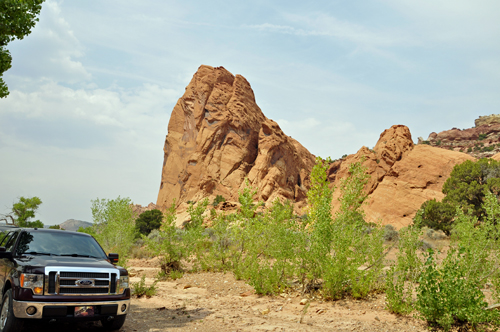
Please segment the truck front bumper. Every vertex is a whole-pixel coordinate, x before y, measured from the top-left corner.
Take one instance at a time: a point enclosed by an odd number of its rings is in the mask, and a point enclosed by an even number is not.
[[[96,317],[101,317],[123,315],[128,313],[130,306],[130,299],[126,300],[109,301],[89,302],[84,301],[80,302],[43,302],[21,301],[13,300],[13,313],[16,318],[34,319],[51,318],[70,318],[75,307],[90,306],[97,308]],[[28,314],[28,308],[33,307],[37,310],[32,315]],[[65,307],[67,311],[63,311]],[[31,312],[34,309],[30,309]]]

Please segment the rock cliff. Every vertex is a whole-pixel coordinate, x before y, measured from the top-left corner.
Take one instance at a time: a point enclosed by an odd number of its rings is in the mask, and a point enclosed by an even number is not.
[[[432,132],[426,141],[419,137],[419,144],[425,144],[444,149],[462,152],[466,153],[476,158],[488,158],[500,152],[500,115],[491,115],[489,116],[481,116],[475,120],[475,127],[467,129],[463,129],[454,128],[438,133]]]
[[[178,226],[189,219],[186,209],[188,201],[199,201],[207,196],[211,200],[221,194],[228,202],[219,206],[221,210],[236,209],[238,194],[244,187],[246,177],[251,186],[258,189],[256,198],[270,204],[277,198],[291,200],[295,205],[295,213],[303,213],[306,205],[306,193],[310,185],[309,175],[316,158],[298,142],[285,134],[276,122],[267,118],[256,104],[255,97],[250,85],[243,76],[232,74],[222,67],[201,66],[194,75],[185,92],[174,107],[169,122],[164,148],[164,160],[161,183],[156,205],[150,204],[147,209],[156,208],[164,209],[175,201],[178,208]],[[442,187],[455,165],[474,157],[460,151],[467,150],[467,144],[481,142],[486,146],[492,146],[500,133],[500,123],[493,123],[490,118],[488,123],[481,123],[478,127],[462,131],[457,129],[437,134],[433,133],[426,144],[414,145],[409,129],[402,125],[395,125],[384,131],[373,149],[362,147],[358,152],[332,163],[328,170],[328,177],[332,187],[338,186],[341,180],[348,176],[349,165],[354,162],[361,161],[370,177],[365,189],[368,195],[364,209],[367,221],[393,225],[399,228],[410,224],[416,212],[424,201],[434,198],[443,199]],[[338,208],[340,191],[336,190],[332,201],[333,213]]]
[[[342,178],[348,176],[348,167],[353,162],[362,161],[370,177],[365,189],[368,195],[364,209],[367,222],[382,222],[382,224],[393,224],[397,229],[411,224],[413,217],[424,201],[435,198],[441,200],[444,196],[441,191],[445,181],[449,176],[454,166],[468,159],[475,160],[470,156],[463,153],[441,149],[426,145],[414,145],[409,129],[405,126],[395,125],[383,132],[373,150],[363,147],[358,152],[332,164],[329,169],[329,178],[333,186],[338,186]],[[334,193],[333,204],[333,212],[338,208],[340,193],[337,189]]]
[[[277,123],[265,117],[261,110],[256,104],[255,97],[250,85],[242,75],[235,76],[222,67],[213,67],[202,65],[194,75],[183,96],[179,99],[172,112],[164,147],[164,159],[161,183],[156,205],[163,208],[175,201],[177,205],[190,201],[198,201],[205,197],[214,197],[221,194],[226,200],[237,201],[238,191],[245,188],[245,177],[253,187],[258,189],[258,198],[268,203],[277,198],[289,199],[303,206],[309,184],[309,175],[316,158],[297,141],[284,134]]]

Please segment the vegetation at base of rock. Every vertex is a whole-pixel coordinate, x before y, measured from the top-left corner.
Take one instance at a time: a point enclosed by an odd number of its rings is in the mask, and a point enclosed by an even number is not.
[[[386,281],[386,289],[388,308],[395,313],[406,314],[417,311],[419,316],[433,326],[438,326],[448,331],[452,325],[466,322],[475,329],[482,325],[500,326],[500,313],[495,310],[486,310],[487,305],[482,289],[489,287],[495,300],[500,300],[500,272],[497,267],[500,256],[500,230],[497,222],[500,217],[500,204],[496,195],[487,191],[482,207],[485,212],[481,223],[472,208],[465,214],[461,209],[457,209],[455,221],[452,227],[450,248],[441,263],[436,260],[434,250],[428,249],[425,258],[418,254],[422,229],[413,226],[400,230],[399,251],[395,264],[388,271]],[[416,300],[411,295],[415,290],[417,295]]]
[[[2,220],[9,224],[15,225],[19,227],[40,228],[44,228],[44,224],[39,220],[32,221],[31,218],[35,218],[35,214],[42,202],[40,198],[36,196],[28,198],[21,196],[18,202],[14,203],[10,213],[3,216]]]
[[[449,177],[444,184],[442,191],[446,196],[440,203],[434,199],[424,202],[414,218],[414,224],[420,227],[428,227],[437,230],[442,230],[449,236],[455,217],[457,207],[464,211],[471,211],[481,221],[485,213],[483,206],[485,195],[490,192],[498,196],[500,193],[500,162],[493,159],[480,159],[476,162],[468,160],[454,167]]]
[[[162,223],[163,219],[163,213],[157,209],[146,211],[139,215],[139,216],[135,221],[135,227],[138,234],[146,235],[146,236],[150,234],[152,230],[159,229]]]
[[[157,281],[155,281],[152,285],[148,286],[146,286],[145,281],[145,277],[143,274],[140,281],[136,283],[132,283],[132,294],[138,297],[146,296],[148,298],[153,296],[156,295],[157,290],[156,287]]]
[[[214,207],[218,205],[219,203],[224,202],[227,200],[221,195],[216,195],[216,196],[213,201],[212,203],[212,207],[213,205]]]
[[[325,298],[335,299],[350,295],[360,298],[384,286],[380,283],[383,253],[384,233],[379,226],[366,224],[361,206],[366,197],[363,188],[367,181],[365,170],[360,163],[353,164],[349,170],[350,176],[338,186],[341,193],[341,208],[333,217],[331,213],[332,189],[328,187],[326,172],[329,162],[318,158],[311,175],[311,189],[308,194],[309,210],[306,218],[299,218],[294,215],[291,202],[275,200],[272,205],[261,213],[255,213],[263,203],[254,200],[257,190],[251,187],[248,180],[239,195],[240,208],[237,212],[229,215],[214,213],[211,228],[202,227],[203,216],[208,204],[207,200],[188,206],[191,219],[182,230],[175,227],[175,204],[166,213],[167,220],[158,232],[154,231],[145,240],[151,254],[161,258],[160,264],[162,277],[167,277],[187,269],[188,263],[192,271],[232,271],[237,278],[247,280],[255,289],[258,294],[276,294],[291,287],[291,282],[296,279],[303,292],[320,291]]]
[[[449,177],[444,184],[442,191],[446,196],[442,201],[447,203],[458,204],[464,212],[471,208],[479,219],[485,212],[482,206],[486,193],[490,192],[496,195],[500,194],[500,162],[493,159],[480,159],[476,162],[470,161],[466,161],[454,167]]]
[[[497,265],[500,260],[500,226],[497,222],[500,217],[500,204],[495,193],[488,189],[484,193],[478,217],[476,206],[449,205],[454,209],[440,210],[440,202],[430,201],[417,215],[415,225],[397,231],[392,227],[365,223],[363,205],[366,198],[364,190],[368,177],[360,162],[351,164],[348,176],[335,188],[330,188],[326,175],[328,163],[319,157],[310,175],[311,187],[308,193],[308,211],[304,218],[294,215],[291,202],[276,200],[267,208],[261,209],[262,202],[255,201],[256,189],[245,179],[246,185],[239,193],[240,208],[233,214],[214,211],[205,213],[209,203],[207,199],[189,205],[190,221],[181,229],[176,227],[175,201],[166,212],[162,226],[141,238],[150,255],[159,258],[159,279],[178,279],[186,272],[207,271],[228,271],[253,286],[257,294],[279,294],[292,289],[318,296],[324,300],[336,300],[344,297],[365,298],[371,293],[385,290],[388,310],[405,315],[413,313],[433,326],[447,330],[457,324],[467,324],[475,329],[500,326],[500,316],[497,311],[485,310],[487,306],[482,289],[489,287],[493,298],[500,302],[500,272]],[[443,231],[425,230],[425,220],[431,218],[432,213],[448,214],[448,222],[433,227]],[[451,237],[450,247],[442,261],[435,258],[436,247],[431,241]],[[332,195],[335,189],[340,192],[340,207],[332,214]],[[382,270],[387,263],[387,252],[397,247],[396,257],[387,271]],[[480,169],[490,175],[496,173],[488,168],[491,162],[482,162]],[[461,183],[450,181],[449,192],[463,187]],[[138,292],[146,294],[147,287],[141,278],[142,283],[137,283]],[[469,180],[462,172],[456,172],[458,178]],[[488,179],[483,180],[482,185],[488,185]],[[210,223],[209,227],[203,224],[204,220]]]
[[[441,202],[436,201],[436,199],[432,199],[427,201],[422,204],[421,208],[417,211],[416,215],[413,220],[415,225],[416,226],[421,228],[426,227],[436,230],[442,230],[446,235],[450,235],[452,227],[456,212],[456,208],[455,205],[449,203]]]

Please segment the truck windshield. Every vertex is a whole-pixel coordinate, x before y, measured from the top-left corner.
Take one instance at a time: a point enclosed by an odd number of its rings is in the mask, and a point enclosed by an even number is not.
[[[106,255],[95,239],[92,237],[81,234],[70,233],[63,231],[52,232],[26,231],[28,232],[23,232],[18,244],[16,252],[17,255],[24,255],[28,254],[35,255],[54,255],[63,256],[86,257],[90,257],[106,259]]]

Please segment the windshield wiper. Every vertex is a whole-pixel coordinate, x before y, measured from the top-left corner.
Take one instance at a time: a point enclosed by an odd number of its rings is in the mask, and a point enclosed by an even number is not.
[[[30,251],[31,252],[27,252],[21,253],[24,255],[28,254],[31,255],[39,255],[58,256],[55,254],[42,252]]]
[[[58,255],[61,256],[75,257],[79,257],[96,258],[100,258],[95,256],[90,255],[74,254],[61,254],[63,255]]]

